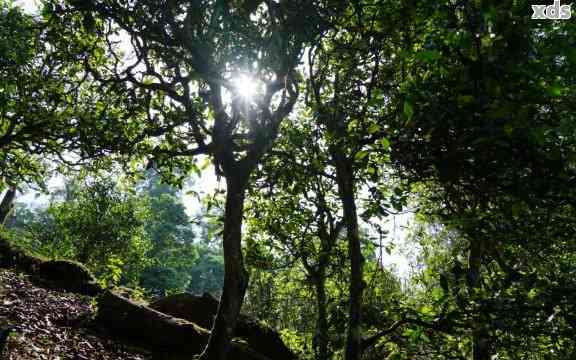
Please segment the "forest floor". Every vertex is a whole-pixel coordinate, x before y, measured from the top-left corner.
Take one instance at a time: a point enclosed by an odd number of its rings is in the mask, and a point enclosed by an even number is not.
[[[27,275],[6,269],[0,269],[0,329],[11,325],[16,328],[9,339],[4,353],[0,355],[0,359],[9,360],[86,360],[113,360],[117,359],[130,360],[139,360],[150,359],[151,355],[143,350],[129,347],[106,336],[106,334],[92,327],[90,321],[94,315],[94,308],[91,297],[54,291],[38,287],[31,283]]]

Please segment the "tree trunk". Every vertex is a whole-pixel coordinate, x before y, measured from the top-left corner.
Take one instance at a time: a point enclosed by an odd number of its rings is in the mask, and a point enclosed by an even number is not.
[[[328,360],[330,357],[328,351],[328,326],[326,304],[325,274],[319,274],[315,280],[317,304],[317,309],[316,332],[314,340],[314,346],[317,360]]]
[[[335,161],[339,195],[342,202],[344,219],[347,234],[349,257],[351,262],[350,285],[350,296],[348,328],[345,355],[345,360],[359,360],[361,356],[362,350],[361,343],[362,339],[361,326],[361,309],[364,284],[363,277],[363,257],[362,257],[355,197],[353,166],[353,162],[348,160],[346,156],[338,149],[333,148],[332,155]]]
[[[491,357],[486,336],[481,329],[476,329],[473,334],[473,360],[490,360]]]
[[[10,187],[4,196],[1,203],[0,204],[0,224],[5,224],[5,222],[9,215],[12,209],[14,200],[16,195],[16,188],[14,187]]]
[[[223,245],[225,269],[223,291],[219,304],[217,313],[208,343],[200,358],[204,360],[225,360],[230,349],[230,342],[233,336],[237,321],[241,308],[248,283],[248,274],[244,267],[241,243],[242,222],[245,193],[248,176],[226,176],[227,188],[223,237]]]
[[[474,289],[478,287],[480,283],[481,269],[481,264],[486,248],[486,242],[481,239],[477,239],[471,242],[471,247],[469,257],[468,272],[467,270],[466,278],[469,289]],[[490,360],[491,356],[490,354],[489,339],[485,330],[480,320],[478,320],[472,335],[473,351],[473,360]],[[481,313],[476,315],[481,317]]]

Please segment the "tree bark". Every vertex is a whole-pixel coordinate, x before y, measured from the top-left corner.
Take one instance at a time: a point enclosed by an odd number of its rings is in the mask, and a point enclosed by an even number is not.
[[[359,360],[362,353],[361,308],[364,284],[363,277],[363,259],[361,251],[361,247],[355,198],[355,189],[353,167],[353,161],[349,161],[342,151],[333,147],[331,152],[335,163],[339,194],[343,207],[344,222],[346,227],[348,244],[349,258],[351,262],[350,285],[350,294],[349,315],[345,357],[346,360]]]
[[[481,329],[475,329],[473,335],[473,360],[490,360],[491,357],[488,344],[487,337]]]
[[[326,299],[325,278],[324,274],[319,274],[315,280],[317,303],[317,309],[316,332],[314,342],[314,346],[317,360],[327,360],[330,358],[328,350],[328,326],[326,306]]]
[[[474,289],[478,287],[480,283],[481,269],[481,264],[487,245],[483,239],[477,239],[471,242],[471,247],[469,255],[469,262],[466,276],[467,284],[470,289]],[[490,352],[489,339],[483,326],[479,320],[478,320],[472,335],[473,351],[473,360],[490,360],[491,356]],[[481,314],[477,314],[477,316],[481,316]]]
[[[240,312],[248,283],[248,273],[244,267],[241,243],[241,236],[245,193],[248,175],[226,176],[227,188],[223,237],[223,245],[225,269],[223,291],[219,304],[217,313],[208,343],[200,358],[204,360],[226,360],[230,347],[230,342],[234,334],[238,316]]]
[[[13,202],[15,198],[16,194],[16,190],[17,191],[15,187],[10,187],[4,196],[0,204],[0,224],[5,224],[5,222],[8,217],[9,216],[13,206]]]

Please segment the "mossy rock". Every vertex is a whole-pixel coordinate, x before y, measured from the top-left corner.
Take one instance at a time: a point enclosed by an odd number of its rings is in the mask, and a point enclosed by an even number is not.
[[[185,319],[194,323],[206,329],[211,329],[212,324],[217,311],[219,301],[209,294],[198,296],[186,293],[176,294],[162,298],[150,304],[151,308],[166,314],[179,318]],[[283,342],[279,334],[271,328],[262,324],[256,320],[244,315],[240,315],[236,327],[235,336],[242,339],[253,349],[259,353],[275,360],[293,360],[297,358]]]
[[[44,286],[54,289],[68,291],[85,295],[92,296],[98,295],[102,290],[95,278],[85,266],[79,263],[67,260],[51,260],[42,262],[37,265],[33,275],[34,280]]]
[[[219,304],[219,301],[211,295],[206,293],[201,296],[197,296],[187,293],[181,293],[164,297],[152,302],[149,306],[154,310],[179,318],[185,319],[191,321],[205,329],[211,329],[212,324]]]
[[[95,321],[108,330],[114,335],[134,342],[151,350],[171,351],[175,348],[187,353],[196,354],[202,350],[209,335],[208,331],[185,320],[171,317],[125,298],[111,291],[104,291],[97,299],[98,312]]]
[[[47,260],[38,256],[32,255],[12,243],[5,233],[0,233],[0,267],[15,268],[32,275],[32,279],[37,285],[53,289],[68,291],[85,295],[94,296],[100,293],[102,289],[97,283],[96,279],[84,265],[73,261],[65,260]]]
[[[28,273],[33,273],[37,269],[38,265],[45,261],[45,260],[37,256],[29,255],[22,249],[11,242],[6,236],[4,233],[0,235],[0,266],[7,268],[16,268],[24,271]]]
[[[97,298],[98,311],[95,320],[96,324],[108,330],[111,334],[124,340],[151,351],[154,353],[153,360],[177,360],[191,359],[193,355],[199,354],[204,348],[208,340],[209,332],[196,324],[180,318],[176,318],[143,305],[138,304],[111,291],[104,291]],[[239,360],[272,360],[246,344],[233,342],[231,348],[230,359]]]

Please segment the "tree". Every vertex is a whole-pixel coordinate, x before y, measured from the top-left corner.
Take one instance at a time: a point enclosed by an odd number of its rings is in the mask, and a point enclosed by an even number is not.
[[[519,275],[512,270],[524,267],[521,260],[503,255],[530,248],[541,242],[527,235],[515,218],[521,214],[524,218],[523,226],[547,228],[569,210],[574,194],[569,184],[573,174],[573,134],[566,122],[572,122],[569,97],[573,92],[573,60],[566,36],[574,31],[572,25],[532,21],[527,13],[530,7],[527,2],[433,4],[418,2],[408,9],[407,16],[414,30],[407,33],[407,47],[415,50],[405,54],[403,61],[406,69],[402,96],[398,98],[401,116],[390,120],[393,151],[392,158],[400,174],[413,183],[428,184],[426,196],[436,204],[431,212],[438,215],[437,221],[466,239],[464,270],[461,274],[467,292],[474,295],[479,303],[491,302],[505,292],[498,290],[494,265],[513,279]],[[490,322],[490,317],[502,315],[495,308],[479,306],[472,309],[471,332],[474,343],[474,359],[488,359],[497,350],[497,331]],[[527,301],[518,293],[512,296],[519,304]],[[540,211],[549,211],[551,215],[543,222]],[[560,244],[566,244],[566,239],[554,239]]]
[[[151,241],[152,246],[146,255],[152,263],[144,269],[139,281],[141,286],[157,294],[165,294],[166,292],[183,291],[189,287],[191,279],[191,270],[201,258],[195,240],[194,230],[188,216],[179,191],[175,188],[161,182],[161,178],[150,170],[144,180],[137,184],[137,191],[138,195],[147,199],[149,206],[150,215],[145,225],[145,230]]]
[[[385,91],[390,91],[387,95],[391,98],[394,79],[385,79],[384,74],[394,68],[393,54],[395,42],[394,32],[387,33],[382,28],[384,23],[395,17],[394,12],[398,6],[377,1],[363,3],[353,2],[347,9],[346,16],[342,17],[338,26],[314,47],[310,49],[308,59],[308,104],[316,115],[316,121],[323,129],[331,164],[334,168],[342,208],[351,265],[349,323],[347,335],[346,360],[359,359],[362,352],[362,295],[365,285],[363,273],[363,259],[358,217],[357,193],[361,184],[380,183],[381,167],[386,161],[389,143],[383,136],[382,121],[388,111],[381,108]],[[366,212],[366,219],[377,214]],[[378,186],[370,186],[375,192],[379,192]],[[386,215],[385,209],[379,215]]]
[[[298,120],[286,125],[282,130],[282,136],[269,156],[265,159],[259,172],[258,184],[261,188],[251,193],[249,230],[252,247],[248,248],[248,258],[254,267],[261,269],[277,266],[281,267],[290,265],[266,265],[277,250],[281,248],[280,257],[285,257],[282,263],[287,264],[295,260],[301,263],[307,280],[315,292],[316,327],[313,342],[316,359],[325,360],[330,358],[329,338],[327,282],[337,263],[334,259],[338,252],[338,243],[345,223],[340,219],[337,195],[331,190],[336,187],[335,178],[327,161],[326,149],[322,148],[319,129],[308,119],[303,116]],[[269,250],[263,250],[267,241]]]
[[[17,191],[15,187],[10,187],[6,192],[2,199],[0,203],[0,224],[5,224],[5,223],[13,209],[13,202]]]
[[[27,241],[26,247],[30,250],[52,258],[68,258],[85,264],[105,285],[117,285],[121,283],[136,286],[141,272],[146,267],[147,257],[150,241],[144,225],[151,218],[146,200],[121,190],[113,179],[84,177],[70,180],[73,184],[66,187],[70,192],[60,201],[53,201],[47,209],[26,214],[23,210],[17,212],[18,223],[14,225],[25,231],[20,236],[20,242]]]
[[[100,1],[62,3],[55,1],[48,3],[47,9],[52,12],[52,24],[62,40],[57,46],[63,50],[70,38],[91,39],[95,33],[108,39],[107,56],[116,60],[101,70],[93,68],[92,62],[99,54],[87,50],[83,62],[90,76],[101,84],[101,92],[119,91],[133,102],[142,104],[147,108],[140,123],[147,128],[130,140],[142,140],[136,149],[152,154],[157,165],[170,172],[177,167],[184,175],[194,166],[191,157],[200,154],[212,155],[217,173],[226,178],[227,188],[223,241],[225,265],[224,287],[217,316],[203,358],[225,359],[248,281],[244,267],[241,246],[242,217],[245,192],[251,174],[261,158],[273,144],[280,124],[290,112],[298,96],[296,67],[303,48],[326,27],[326,20],[321,17],[321,11],[329,17],[334,11],[328,11],[328,4],[303,1],[258,2],[198,1],[153,1],[141,0],[132,3]],[[230,80],[242,73],[247,73],[260,84],[258,98],[244,99]],[[113,42],[121,30],[129,38],[134,61],[121,66],[119,53]],[[149,138],[166,135],[154,141]]]
[[[86,129],[95,120],[90,109],[98,103],[98,92],[92,92],[81,72],[83,66],[71,60],[77,55],[76,48],[70,44],[70,58],[59,57],[54,51],[50,33],[46,28],[46,23],[39,18],[28,15],[9,1],[1,0],[0,5],[0,82],[2,86],[0,90],[0,166],[1,188],[18,186],[22,183],[33,183],[42,184],[51,165],[60,164],[79,164],[84,160],[102,155],[103,145],[79,140],[91,132]],[[99,66],[99,62],[94,62],[93,66]]]

